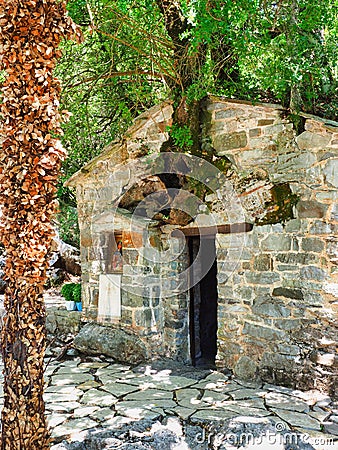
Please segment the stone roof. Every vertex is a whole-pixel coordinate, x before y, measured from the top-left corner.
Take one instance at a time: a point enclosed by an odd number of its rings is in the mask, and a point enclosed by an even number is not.
[[[147,110],[135,119],[131,127],[125,133],[120,140],[114,141],[109,144],[104,149],[101,154],[94,158],[68,179],[65,185],[71,187],[75,186],[91,176],[91,172],[103,162],[108,161],[110,166],[115,166],[122,164],[128,160],[142,156],[142,148],[146,145],[148,150],[157,150],[161,143],[167,140],[168,134],[165,128],[171,124],[171,119],[173,111],[172,102],[168,100]]]
[[[159,151],[162,144],[168,139],[167,126],[171,125],[173,111],[172,102],[168,100],[149,109],[136,118],[131,126],[119,140],[112,142],[103,149],[102,153],[83,166],[80,170],[71,176],[64,185],[71,187],[84,183],[97,171],[102,171],[102,167],[108,165],[111,170],[131,159],[135,159],[145,155],[145,151],[153,152]],[[269,110],[273,109],[281,111],[288,111],[279,104],[261,103],[247,101],[209,95],[208,100],[212,103],[231,103],[241,105],[247,105],[256,108]],[[326,129],[332,132],[338,132],[338,122],[301,112],[299,115],[314,123],[316,128]]]

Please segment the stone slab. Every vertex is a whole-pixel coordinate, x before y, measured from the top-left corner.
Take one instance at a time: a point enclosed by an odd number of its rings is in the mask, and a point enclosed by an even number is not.
[[[143,390],[132,393],[127,394],[124,398],[124,400],[131,400],[144,401],[146,402],[154,400],[154,401],[159,400],[172,400],[173,398],[173,393],[170,391],[162,391],[154,389],[145,389],[147,390]]]
[[[122,415],[134,419],[143,419],[141,418],[155,419],[162,415],[156,411],[152,411],[152,407],[153,408],[159,407],[159,405],[154,403],[145,405],[140,402],[134,401],[124,401],[118,403],[115,408],[119,415]],[[176,404],[172,405],[176,407]]]
[[[251,389],[247,388],[245,389],[241,389],[234,391],[230,392],[229,394],[234,400],[238,400],[254,398],[260,397],[260,398],[264,397],[267,393],[268,392],[263,390],[257,389]]]
[[[168,376],[170,375],[162,376],[161,374],[157,375],[149,376],[151,375],[143,376],[132,374],[135,376],[128,376],[122,379],[115,380],[118,382],[130,384],[133,385],[138,386],[144,389],[147,388],[158,388],[162,390],[170,390],[170,391],[190,386],[196,383],[196,380],[184,377],[178,376]]]
[[[48,426],[52,428],[54,428],[61,424],[65,422],[70,418],[70,414],[56,414],[54,413],[46,417],[47,418]]]
[[[80,403],[76,401],[66,401],[64,402],[57,402],[47,403],[46,405],[46,409],[47,411],[58,412],[70,412],[82,406],[81,405]]]
[[[74,418],[79,418],[91,416],[96,411],[100,409],[99,406],[82,406],[74,410],[73,417]]]
[[[321,425],[319,421],[313,418],[306,414],[293,411],[282,410],[282,409],[271,408],[271,412],[273,412],[284,421],[288,423],[292,428],[298,427],[306,429],[315,430],[321,431]]]
[[[309,412],[309,406],[303,401],[285,394],[280,393],[276,392],[269,392],[265,397],[267,407],[271,407],[285,410],[301,412]]]
[[[138,386],[136,386],[125,384],[113,382],[108,382],[110,383],[106,383],[102,386],[102,390],[106,391],[119,398],[124,396],[133,392],[137,392],[138,388]]]
[[[212,405],[216,405],[229,399],[229,395],[225,394],[221,392],[216,392],[212,390],[205,390],[202,398],[204,403],[205,402],[208,404]]]
[[[81,403],[83,404],[90,405],[111,406],[117,403],[118,399],[110,393],[96,389],[91,389],[84,393],[83,397],[81,399]]]
[[[211,409],[202,409],[191,415],[190,420],[192,422],[206,422],[221,421],[229,419],[234,417],[237,415],[236,412],[230,410],[218,409],[213,409],[209,408]]]
[[[97,426],[97,422],[89,418],[85,417],[85,418],[74,419],[64,423],[56,427],[52,432],[52,437],[70,436],[91,428],[95,428]]]
[[[81,396],[82,394],[82,391],[79,391],[81,394],[77,393],[78,392],[66,393],[52,392],[48,392],[44,394],[44,399],[47,404],[49,403],[53,403],[55,402],[61,404],[68,402],[77,402]]]
[[[206,407],[210,406],[210,402],[205,402],[207,401],[202,400],[202,396],[201,392],[197,389],[188,388],[186,389],[181,389],[176,391],[176,397],[178,405],[186,408],[197,409],[208,408]]]
[[[111,419],[115,416],[115,412],[110,409],[111,408],[105,407],[104,408],[100,408],[98,409],[94,412],[90,414],[90,418],[97,420],[101,422],[105,422],[106,420]]]
[[[51,382],[53,385],[62,386],[77,385],[94,379],[90,373],[86,374],[76,373],[66,373],[68,374],[55,375],[51,378]]]

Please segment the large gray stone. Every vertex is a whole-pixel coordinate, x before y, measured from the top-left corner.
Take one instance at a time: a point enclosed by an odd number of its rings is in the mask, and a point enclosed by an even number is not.
[[[279,409],[291,411],[302,412],[309,412],[310,409],[307,403],[297,398],[282,393],[274,392],[269,392],[265,397],[265,402],[268,407],[273,407]]]
[[[238,132],[222,134],[216,135],[214,139],[214,146],[218,154],[222,154],[229,150],[246,147],[247,143],[247,139],[246,132],[242,131],[243,132]]]
[[[273,251],[286,251],[290,250],[291,246],[291,240],[290,236],[277,234],[272,234],[262,241],[262,247],[264,250]]]
[[[271,271],[273,268],[273,261],[270,255],[266,254],[262,254],[255,257],[254,264],[253,266],[255,270],[260,271]]]
[[[302,247],[303,251],[307,252],[308,251],[317,253],[321,253],[323,251],[324,247],[324,242],[321,240],[317,238],[303,238],[302,241]]]
[[[250,322],[245,322],[243,330],[243,335],[248,335],[256,338],[265,340],[270,341],[278,341],[282,340],[285,335],[282,331],[267,327],[256,324],[248,323]]]
[[[325,217],[328,207],[327,205],[314,201],[304,201],[302,200],[297,203],[296,209],[298,213],[298,217],[301,218],[321,218]]]
[[[280,155],[278,158],[278,172],[283,174],[284,180],[291,179],[297,179],[297,171],[299,171],[310,168],[314,164],[317,162],[316,156],[312,153],[308,152],[299,154],[295,153],[289,153],[285,155]],[[286,175],[286,172],[291,172],[291,173]]]
[[[338,159],[333,159],[328,161],[323,171],[326,178],[326,181],[335,187],[338,187]]]
[[[132,364],[136,364],[145,360],[147,355],[145,346],[141,340],[136,336],[128,333],[122,329],[100,325],[95,323],[91,323],[84,326],[74,340],[74,347],[83,353],[92,355],[103,354],[112,357],[118,361],[125,362]]]
[[[216,111],[215,115],[215,119],[223,119],[230,118],[238,116],[239,116],[244,112],[240,109],[236,108],[229,108],[229,109],[218,111]]]
[[[272,296],[278,297],[282,296],[283,297],[301,300],[303,300],[304,296],[302,291],[299,289],[293,289],[281,287],[277,287],[276,289],[275,287],[272,293]]]
[[[301,278],[303,279],[307,279],[320,281],[324,280],[327,276],[327,272],[324,270],[315,266],[308,266],[301,269]]]
[[[316,430],[320,431],[321,427],[320,422],[306,414],[298,412],[271,408],[272,413],[273,412],[283,420],[291,425],[291,427],[300,427],[305,429]]]
[[[311,234],[320,235],[331,234],[332,232],[332,224],[320,220],[316,220],[312,225],[309,232]]]
[[[316,257],[312,254],[306,253],[278,253],[276,257],[277,261],[288,264],[304,264],[302,265],[308,264],[313,261]]]
[[[251,380],[256,378],[257,376],[257,366],[255,362],[250,358],[246,356],[241,356],[236,364],[235,369],[234,367],[234,372],[237,377],[246,380]]]
[[[253,313],[260,316],[275,317],[279,318],[280,317],[290,317],[290,309],[286,308],[280,301],[277,301],[277,299],[270,296],[266,296],[264,297],[256,298],[252,307]]]
[[[274,272],[259,272],[257,273],[253,272],[249,272],[245,274],[246,279],[248,283],[256,284],[269,285],[275,282],[280,280],[280,275]]]
[[[311,131],[304,131],[303,133],[299,135],[296,139],[297,144],[300,149],[304,149],[319,148],[324,148],[329,144],[331,137],[329,134],[325,135],[309,132]]]

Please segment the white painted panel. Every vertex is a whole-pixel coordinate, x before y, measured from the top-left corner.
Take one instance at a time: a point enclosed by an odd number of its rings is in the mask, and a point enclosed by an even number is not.
[[[98,313],[98,321],[114,321],[118,320],[121,316],[121,275],[117,274],[101,274],[99,280],[99,290]]]

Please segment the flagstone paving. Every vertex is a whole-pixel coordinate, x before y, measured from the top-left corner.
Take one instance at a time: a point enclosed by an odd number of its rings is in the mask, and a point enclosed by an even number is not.
[[[277,432],[293,431],[307,435],[312,448],[319,450],[338,448],[338,404],[332,401],[328,396],[316,391],[303,392],[268,384],[248,383],[235,379],[221,372],[195,369],[190,367],[173,365],[173,369],[163,369],[163,365],[156,368],[156,364],[141,366],[135,369],[98,358],[90,358],[85,361],[77,357],[60,362],[50,360],[45,373],[46,385],[45,396],[48,419],[54,441],[55,450],[68,447],[60,447],[61,440],[72,442],[84,439],[89,430],[113,430],[122,426],[140,423],[145,420],[152,424],[171,423],[176,420],[176,427],[184,424],[183,433],[188,433],[189,427],[198,427],[208,423],[209,427],[222,421],[240,421],[253,424],[267,424]],[[181,435],[181,448],[208,448],[195,442],[194,447],[183,443]],[[0,390],[0,404],[4,400]]]

